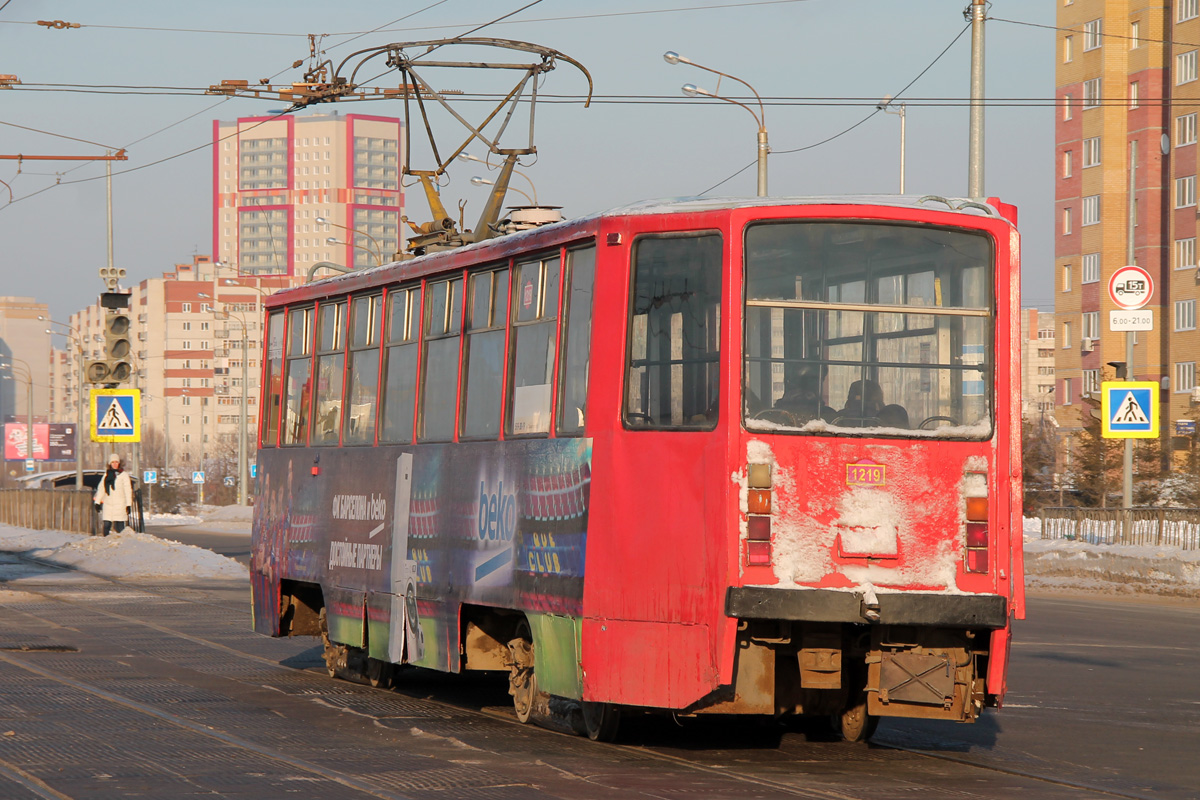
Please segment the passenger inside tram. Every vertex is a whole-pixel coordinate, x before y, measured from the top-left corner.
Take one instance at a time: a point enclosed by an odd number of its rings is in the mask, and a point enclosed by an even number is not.
[[[829,406],[824,404],[822,397],[824,379],[827,373],[827,367],[821,367],[811,364],[800,364],[793,368],[786,374],[784,394],[774,403],[774,408],[787,412],[795,419],[797,425],[816,419],[831,421],[837,416],[837,412]]]
[[[897,404],[885,404],[882,388],[878,382],[870,379],[854,381],[849,389],[845,406],[833,420],[835,424],[847,424],[851,426],[874,427],[909,428],[909,417],[905,408]]]

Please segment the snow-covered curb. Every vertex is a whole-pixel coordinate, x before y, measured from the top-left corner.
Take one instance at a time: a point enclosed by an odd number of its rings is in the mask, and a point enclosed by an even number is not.
[[[107,577],[133,579],[199,579],[244,580],[248,577],[247,566],[209,550],[130,531],[103,537],[94,537],[57,531],[36,531],[0,525],[0,551],[13,552],[62,566],[67,566]]]
[[[1121,545],[1096,545],[1073,541],[1032,539],[1026,538],[1025,547],[1026,586],[1031,589],[1070,590],[1124,594],[1147,594],[1200,598],[1200,551],[1185,551],[1177,548]]]

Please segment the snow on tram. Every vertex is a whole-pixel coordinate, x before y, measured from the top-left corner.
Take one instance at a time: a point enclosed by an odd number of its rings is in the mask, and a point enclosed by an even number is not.
[[[594,740],[615,737],[623,710],[661,710],[679,714],[823,715],[851,741],[869,738],[881,716],[970,721],[1004,698],[1011,620],[1024,615],[1020,496],[1019,242],[1013,206],[927,197],[690,199],[640,204],[340,275],[273,295],[268,305],[251,574],[255,631],[274,636],[321,635],[331,675],[357,675],[380,687],[403,679],[400,666],[505,672],[520,721],[560,712]]]

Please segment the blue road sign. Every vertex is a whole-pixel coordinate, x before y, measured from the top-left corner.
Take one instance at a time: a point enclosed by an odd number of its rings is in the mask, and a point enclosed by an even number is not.
[[[1102,435],[1106,438],[1157,438],[1159,431],[1159,384],[1153,381],[1139,382],[1125,382],[1116,381],[1102,383],[1101,390]]]
[[[91,439],[97,442],[140,442],[140,391],[135,389],[93,389],[91,393]]]
[[[257,467],[256,463],[249,465],[249,474],[251,478],[256,478]]]
[[[143,481],[146,484],[156,484],[158,481],[157,470],[144,470]]]
[[[205,473],[202,471],[193,471],[192,476],[192,484],[203,484],[205,481]]]

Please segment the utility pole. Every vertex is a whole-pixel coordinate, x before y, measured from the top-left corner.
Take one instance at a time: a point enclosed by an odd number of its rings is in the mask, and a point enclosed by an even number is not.
[[[1132,541],[1133,472],[1133,438],[1125,438],[1124,445],[1123,474],[1123,490],[1122,541],[1127,544]],[[1129,155],[1128,213],[1127,232],[1127,265],[1134,265],[1136,257],[1135,242],[1136,216],[1136,177],[1137,143],[1136,139],[1130,142]],[[1134,332],[1126,330],[1125,335],[1125,349],[1126,357],[1125,380],[1130,381],[1136,380],[1134,369]]]
[[[970,90],[968,189],[967,193],[969,198],[976,201],[984,201],[984,38],[985,0],[973,0],[968,10],[972,31]]]

